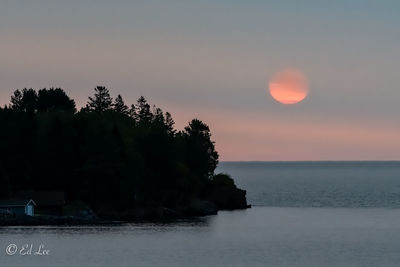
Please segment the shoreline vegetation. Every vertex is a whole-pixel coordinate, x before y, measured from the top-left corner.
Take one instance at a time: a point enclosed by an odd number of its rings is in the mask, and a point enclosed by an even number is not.
[[[192,119],[182,131],[175,130],[171,114],[149,104],[144,97],[140,97],[135,105],[127,106],[120,94],[113,100],[107,87],[97,86],[93,96],[89,97],[87,105],[78,111],[73,100],[60,88],[41,89],[37,91],[32,89],[16,90],[11,97],[10,104],[0,108],[0,123],[2,130],[0,134],[0,201],[16,199],[23,191],[26,196],[40,192],[61,192],[65,197],[65,204],[59,207],[57,214],[47,213],[38,205],[33,216],[10,216],[0,212],[0,225],[51,225],[74,224],[97,224],[121,222],[170,220],[215,214],[220,210],[245,209],[251,207],[247,203],[245,190],[237,188],[232,178],[228,174],[214,173],[218,163],[218,154],[212,141],[209,127],[198,119]]]

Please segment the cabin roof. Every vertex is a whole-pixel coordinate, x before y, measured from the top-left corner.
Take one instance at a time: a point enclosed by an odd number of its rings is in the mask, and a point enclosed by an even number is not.
[[[0,201],[0,208],[9,207],[24,207],[30,204],[36,206],[36,202],[31,199],[7,199],[9,200],[4,200]]]
[[[36,203],[39,207],[40,207],[48,206],[46,207],[64,206],[65,204],[65,193],[63,192],[42,192],[26,191],[22,191],[17,193],[18,198],[30,199],[34,199]]]

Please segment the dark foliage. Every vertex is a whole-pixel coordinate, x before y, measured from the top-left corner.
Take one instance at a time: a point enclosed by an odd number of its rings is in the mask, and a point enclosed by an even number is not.
[[[117,113],[121,113],[127,115],[129,114],[129,109],[125,104],[121,95],[118,95],[114,102],[113,108]]]
[[[26,89],[26,88],[21,91],[20,90],[16,90],[11,98],[11,104],[10,106],[13,110],[18,111],[22,111],[28,113],[32,113],[36,111],[37,110],[38,98],[36,91],[32,89]]]
[[[106,87],[102,86],[98,86],[94,89],[95,91],[94,97],[89,97],[89,100],[87,104],[86,109],[89,111],[102,112],[111,110],[113,106],[113,100],[110,95],[109,91]]]
[[[69,98],[63,90],[59,88],[54,89],[53,87],[49,89],[42,89],[38,91],[37,106],[37,111],[42,112],[46,112],[58,110],[61,111],[70,112],[74,113],[76,110],[75,105],[75,101]]]
[[[218,162],[218,154],[211,139],[209,127],[198,119],[192,120],[184,131],[176,132],[171,115],[156,107],[151,108],[144,97],[140,97],[136,104],[128,109],[120,95],[113,101],[107,88],[99,86],[95,88],[95,95],[90,97],[86,108],[76,113],[75,102],[61,89],[42,89],[37,92],[31,89],[16,90],[12,96],[10,108],[0,108],[0,198],[5,198],[20,190],[53,191],[65,191],[68,201],[80,200],[88,204],[97,211],[107,210],[115,212],[143,207],[176,207],[205,193],[207,184],[213,183],[214,171]],[[215,177],[214,183],[230,183],[226,177]]]
[[[19,90],[14,91],[13,96],[11,96],[11,101],[10,108],[15,111],[30,113],[40,112],[61,111],[74,113],[76,110],[75,105],[75,101],[68,97],[62,89],[58,88],[42,89],[37,92],[32,89],[26,89],[26,88],[21,91]]]

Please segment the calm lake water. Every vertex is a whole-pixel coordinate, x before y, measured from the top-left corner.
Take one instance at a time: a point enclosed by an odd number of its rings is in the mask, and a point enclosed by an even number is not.
[[[261,206],[286,207],[345,207],[358,208],[373,207],[400,208],[400,162],[240,162],[222,162],[217,171],[231,174],[238,186],[247,190],[249,202],[254,205]]]
[[[240,187],[247,189],[249,202],[255,206],[251,209],[243,211],[221,212],[217,215],[191,220],[167,224],[128,224],[121,226],[95,227],[10,227],[0,228],[0,266],[211,266],[400,266],[400,177],[400,162],[297,162],[295,163],[221,163],[218,170],[232,174]],[[19,255],[7,256],[6,249],[10,244],[16,244],[19,250],[24,244],[33,244],[33,253],[42,244],[51,251],[49,256]]]

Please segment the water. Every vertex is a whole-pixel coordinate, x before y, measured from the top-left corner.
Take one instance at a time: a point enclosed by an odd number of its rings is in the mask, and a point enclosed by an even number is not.
[[[261,206],[288,207],[350,207],[354,208],[365,207],[377,207],[400,208],[400,162],[239,162],[222,162],[217,171],[231,174],[239,187],[245,188],[248,192],[248,199],[251,204]]]
[[[305,162],[301,163],[221,163],[218,170],[231,173],[239,186],[247,189],[249,202],[256,206],[251,209],[242,211],[220,212],[218,215],[166,224],[129,224],[118,226],[96,227],[10,227],[0,228],[0,266],[140,266],[398,266],[400,261],[400,194],[400,163],[394,162]],[[35,250],[41,244],[51,251],[49,256],[17,255],[7,256],[5,250],[9,244],[16,244],[19,248],[25,244],[33,244]]]

